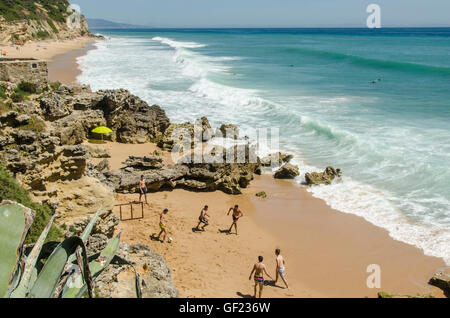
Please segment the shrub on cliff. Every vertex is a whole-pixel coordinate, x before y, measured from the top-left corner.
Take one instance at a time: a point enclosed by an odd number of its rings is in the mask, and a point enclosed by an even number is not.
[[[7,98],[6,89],[7,91],[6,87],[5,87],[1,85],[0,86],[0,97],[1,99],[5,99]]]
[[[14,92],[11,96],[11,98],[14,103],[18,103],[23,102],[25,98],[24,99],[24,95]]]
[[[22,91],[26,93],[35,94],[38,92],[38,88],[36,84],[28,82],[21,82],[18,86],[18,88]]]
[[[35,220],[30,230],[25,243],[31,243],[35,242],[49,221],[52,215],[50,208],[46,205],[42,205],[32,202],[27,191],[17,183],[15,179],[0,165],[0,201],[7,200],[15,201],[22,204],[36,212]],[[58,227],[52,226],[46,241],[58,241],[62,239],[62,235]]]
[[[33,115],[26,125],[21,126],[17,127],[22,130],[25,130],[37,132],[42,132],[44,131],[46,127],[45,123],[41,120],[34,116]]]

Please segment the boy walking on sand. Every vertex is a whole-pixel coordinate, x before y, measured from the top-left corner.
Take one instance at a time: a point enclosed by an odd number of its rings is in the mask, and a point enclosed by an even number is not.
[[[243,217],[243,214],[238,205],[235,205],[234,208],[230,208],[227,214],[228,216],[232,210],[233,211],[232,216],[233,222],[230,227],[228,231],[231,235],[231,231],[234,224],[234,226],[236,231],[236,235],[238,235],[237,227],[237,223],[240,218]]]
[[[254,281],[255,282],[254,289],[254,298],[256,298],[257,290],[258,285],[259,287],[259,298],[261,298],[264,285],[265,281],[264,280],[264,272],[270,279],[274,279],[267,273],[265,265],[262,262],[264,257],[260,256],[259,255],[258,260],[259,262],[255,264],[253,268],[249,277],[249,280],[251,280],[254,272]]]
[[[280,249],[277,248],[275,251],[277,268],[276,269],[276,275],[275,284],[277,283],[278,279],[279,275],[280,276],[286,286],[287,289],[289,289],[289,287],[285,277],[286,277],[285,265],[286,263],[283,257],[280,253]]]
[[[207,215],[208,207],[209,206],[205,205],[200,214],[199,218],[199,222],[196,228],[199,230],[204,231],[205,231],[205,227],[209,225],[209,222],[208,217],[210,217],[210,215],[208,213]],[[200,226],[203,222],[203,226],[200,230]]]
[[[139,184],[139,192],[140,190],[139,202],[141,202],[142,195],[144,195],[145,199],[145,203],[148,204],[147,199],[147,195],[146,197],[147,192],[146,181],[145,183],[144,175],[141,175],[141,178]]]
[[[166,223],[166,219],[165,217],[168,212],[168,210],[167,208],[163,210],[163,211],[160,215],[160,219],[159,226],[161,230],[157,237],[157,239],[161,241],[161,242],[164,242],[165,239],[167,234]],[[164,238],[161,240],[159,239],[164,232]]]

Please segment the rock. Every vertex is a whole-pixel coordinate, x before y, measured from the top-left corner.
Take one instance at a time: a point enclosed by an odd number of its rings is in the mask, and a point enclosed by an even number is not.
[[[115,197],[113,189],[106,186],[97,179],[89,177],[83,177],[77,180],[65,181],[60,181],[46,185],[46,193],[55,193],[51,197],[51,201],[58,202],[58,215],[55,222],[58,224],[65,223],[67,224],[81,221],[81,225],[85,222],[86,216],[92,216],[102,203],[102,211],[101,218],[107,223],[111,223],[104,228],[107,228],[116,221],[107,219],[114,217],[110,213],[114,207]],[[104,234],[109,234],[108,230],[98,231]]]
[[[291,160],[293,159],[293,155],[284,154],[280,152],[272,154],[271,154],[261,159],[261,162],[262,166],[266,167],[275,166],[279,166],[283,164],[283,163],[287,163]]]
[[[324,172],[320,173],[314,172],[310,173],[306,173],[305,178],[307,185],[317,185],[324,184],[328,185],[332,183],[333,180],[337,177],[341,177],[341,171],[340,169],[336,169],[332,167],[327,167]]]
[[[131,156],[122,164],[125,164],[127,168],[128,167],[132,167],[132,168],[140,170],[159,169],[163,167],[162,159],[161,157],[151,156],[147,156],[139,157],[135,156]]]
[[[196,138],[201,141],[205,142],[210,140],[214,135],[214,131],[213,131],[209,122],[207,118],[206,117],[202,117],[202,118],[197,119],[195,125],[197,127],[201,127],[201,138],[198,136],[196,131]]]
[[[109,151],[107,148],[91,145],[86,145],[87,150],[88,148],[89,153],[92,158],[111,158],[111,156]]]
[[[108,159],[104,159],[95,166],[95,169],[100,172],[109,171],[110,169],[110,167]]]
[[[298,176],[299,176],[299,169],[298,167],[288,163],[283,166],[277,171],[275,172],[274,177],[274,178],[281,179],[293,179]]]
[[[266,192],[262,191],[263,192],[258,192],[256,195],[256,197],[263,198],[263,199],[267,197],[267,196]]]
[[[147,103],[123,89],[117,90],[99,91],[104,97],[97,107],[103,111],[108,127],[114,131],[113,140],[126,143],[143,143],[154,139],[164,133],[169,126],[170,122],[165,113],[157,104],[150,107]]]
[[[179,296],[179,293],[175,287],[171,275],[171,271],[165,262],[161,255],[153,252],[149,247],[142,244],[132,245],[122,242],[119,247],[117,255],[134,264],[134,266],[139,272],[141,277],[140,284],[143,298],[174,298]],[[128,265],[120,265],[112,264],[96,280],[96,288],[99,297],[110,298],[136,298],[134,270]],[[96,246],[103,245],[95,241]]]
[[[164,134],[160,135],[157,141],[157,145],[162,149],[166,150],[177,151],[182,150],[182,147],[189,149],[193,147],[195,142],[194,137],[194,124],[187,122],[180,124],[172,124],[165,130]],[[178,147],[175,150],[174,147]]]
[[[239,137],[239,129],[237,126],[230,124],[223,124],[219,129],[220,133],[218,132],[215,133],[222,136],[224,137],[222,138],[238,139]]]
[[[450,273],[447,271],[438,271],[438,272],[434,274],[434,276],[430,279],[429,284],[430,284],[439,288],[443,290],[445,295],[450,298]]]
[[[97,127],[106,125],[106,121],[101,110],[91,110],[81,111],[77,110],[72,112],[69,116],[65,117],[53,122],[52,134],[59,137],[63,145],[74,145],[83,143],[91,134],[92,129]]]
[[[44,115],[46,119],[51,121],[59,119],[65,117],[69,116],[73,111],[73,107],[67,100],[67,99],[57,94],[52,94],[46,97],[45,97],[40,100],[40,105],[44,112]]]

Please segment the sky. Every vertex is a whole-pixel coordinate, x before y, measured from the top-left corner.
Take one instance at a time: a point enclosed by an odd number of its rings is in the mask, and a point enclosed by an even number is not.
[[[99,18],[117,22],[154,27],[365,27],[368,14],[365,10],[370,3],[378,4],[381,9],[381,27],[432,26],[450,26],[450,0],[277,0],[163,0],[159,1],[151,0],[71,0],[71,4],[78,4],[81,8],[82,13],[89,18]]]

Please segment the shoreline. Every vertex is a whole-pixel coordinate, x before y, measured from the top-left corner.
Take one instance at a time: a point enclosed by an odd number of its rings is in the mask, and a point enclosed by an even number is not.
[[[77,62],[77,58],[87,53],[88,50],[92,49],[94,42],[98,40],[98,39],[91,37],[83,37],[70,40],[48,40],[37,42],[29,42],[17,49],[8,45],[0,45],[0,51],[8,51],[7,58],[34,58],[48,62],[49,82],[59,81],[65,84],[74,84],[78,75],[81,73]]]
[[[155,200],[155,206],[148,210],[149,218],[139,221],[121,222],[118,229],[124,230],[123,240],[132,243],[139,243],[138,237],[163,256],[174,273],[174,281],[182,296],[209,297],[245,297],[251,293],[252,287],[247,276],[258,252],[266,256],[266,265],[270,266],[269,274],[273,275],[271,256],[275,247],[280,247],[288,262],[288,279],[293,287],[289,293],[268,286],[264,293],[268,297],[375,297],[378,291],[415,295],[429,293],[441,298],[443,294],[440,290],[427,284],[428,279],[440,268],[445,267],[443,259],[427,256],[417,247],[394,240],[385,229],[377,227],[360,217],[334,210],[321,199],[316,198],[304,188],[289,181],[280,182],[268,176],[262,176],[255,179],[243,195],[232,196],[221,193],[197,193],[179,190],[149,194],[150,201]],[[223,240],[223,234],[203,233],[196,236],[188,230],[193,226],[204,201],[219,203],[226,209],[237,201],[242,206],[244,213],[249,214],[247,226],[250,232],[238,237],[230,236],[230,240]],[[176,212],[183,212],[177,225],[175,241],[171,246],[150,241],[149,235],[157,230],[154,225],[161,202],[168,202]],[[71,78],[63,78],[61,70],[70,75],[73,81],[79,73],[77,58],[85,54],[92,46],[88,46],[57,55],[49,64],[49,70],[53,67],[53,78],[63,82]],[[365,268],[371,264],[379,264],[382,268],[382,289],[369,290],[364,286],[368,275]],[[130,145],[128,152],[122,149],[123,155],[151,152],[138,145]],[[261,201],[254,196],[258,189],[267,191],[269,198]],[[226,262],[213,271],[207,265],[216,260],[223,262],[226,257]],[[136,195],[119,195],[118,201],[137,199]],[[213,251],[213,255],[206,255],[202,245]],[[117,163],[111,165],[114,170],[121,160],[113,155]],[[230,223],[220,216],[217,222]],[[274,245],[263,249],[259,244]],[[222,292],[223,286],[229,286],[229,290]],[[185,202],[192,202],[187,210]],[[229,272],[238,272],[235,278]],[[238,291],[229,292],[239,286]],[[410,264],[417,264],[412,269]],[[231,261],[230,253],[234,253]]]

